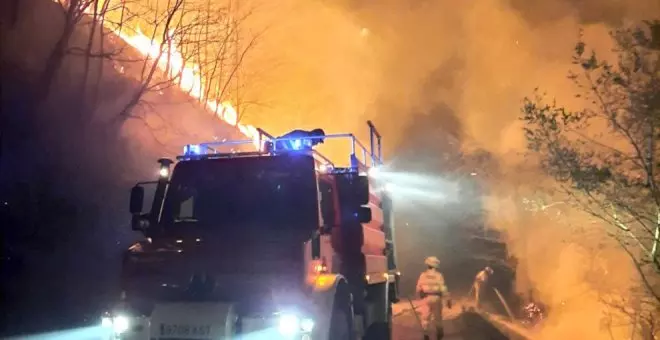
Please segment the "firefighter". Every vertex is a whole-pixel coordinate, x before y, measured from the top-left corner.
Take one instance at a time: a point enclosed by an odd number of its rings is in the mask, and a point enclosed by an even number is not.
[[[277,141],[276,144],[277,150],[288,149],[310,149],[315,145],[324,143],[325,133],[323,129],[318,128],[310,131],[302,130],[294,130],[287,133],[275,139],[294,138],[307,138],[312,137],[311,139],[299,140],[301,141],[291,140]],[[299,145],[295,144],[299,142]]]
[[[451,300],[445,282],[443,275],[440,273],[439,268],[440,261],[436,256],[427,257],[425,262],[427,269],[421,273],[416,286],[416,291],[421,297],[426,308],[421,309],[422,314],[421,317],[422,326],[425,334],[424,339],[429,340],[429,327],[432,323],[435,328],[437,339],[442,339],[444,335],[442,320],[443,298],[447,298],[447,307],[451,309]]]
[[[487,266],[478,273],[475,277],[473,285],[471,290],[474,292],[475,300],[475,304],[477,308],[480,306],[480,298],[483,293],[483,291],[487,282],[494,271],[488,266]]]

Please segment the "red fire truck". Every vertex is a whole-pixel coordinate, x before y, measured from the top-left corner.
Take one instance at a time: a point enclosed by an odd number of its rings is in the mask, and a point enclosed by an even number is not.
[[[187,145],[176,163],[167,159],[160,159],[160,176],[157,181],[140,183],[132,189],[130,203],[133,228],[146,236],[127,250],[123,259],[121,300],[101,319],[109,337],[119,339],[391,339],[392,303],[397,301],[398,273],[396,269],[392,204],[384,183],[368,175],[370,170],[381,166],[381,137],[372,123],[368,122],[370,133],[370,148],[365,147],[353,134],[330,134],[323,137],[324,142],[342,141],[348,148],[345,165],[332,161],[315,150],[310,141],[319,136],[275,138],[261,129],[258,140],[229,141]],[[150,212],[142,212],[146,185],[155,185]]]

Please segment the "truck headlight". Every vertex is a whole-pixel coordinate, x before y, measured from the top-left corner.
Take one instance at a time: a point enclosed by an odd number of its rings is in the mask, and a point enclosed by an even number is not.
[[[284,314],[280,316],[279,321],[278,329],[281,334],[286,336],[290,336],[301,333],[310,333],[313,329],[314,325],[314,321],[309,318],[301,318],[295,315],[291,314]]]
[[[127,316],[121,315],[115,316],[106,316],[102,317],[101,323],[102,327],[111,329],[115,334],[121,334],[125,332],[129,329],[130,324],[130,320]]]
[[[309,333],[313,330],[314,326],[314,322],[312,319],[306,318],[307,319],[302,319],[300,323],[301,330],[305,333]]]
[[[125,316],[121,315],[120,315],[113,318],[113,329],[115,333],[120,334],[128,330],[129,326],[129,318]]]

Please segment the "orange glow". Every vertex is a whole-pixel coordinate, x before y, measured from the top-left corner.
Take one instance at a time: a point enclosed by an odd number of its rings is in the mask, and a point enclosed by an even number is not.
[[[173,41],[168,45],[171,45],[171,50],[165,45],[163,54],[169,54],[169,71],[168,68],[168,58],[158,57],[160,53],[160,43],[152,40],[145,36],[137,27],[135,35],[129,35],[113,28],[109,27],[118,36],[141,53],[149,58],[158,59],[158,66],[161,71],[165,73],[169,72],[171,77],[180,73],[181,79],[179,86],[183,91],[188,93],[194,98],[199,100],[205,104],[207,109],[211,112],[217,112],[217,117],[226,123],[237,128],[243,135],[252,140],[257,148],[259,138],[257,129],[253,126],[244,124],[238,122],[238,115],[236,110],[232,104],[228,101],[219,102],[203,98],[205,91],[201,75],[199,73],[199,66],[193,63],[185,63],[183,58]]]
[[[254,126],[240,123],[236,109],[230,101],[220,101],[203,98],[206,92],[199,65],[191,62],[186,62],[173,39],[166,44],[146,36],[138,27],[134,27],[134,34],[129,34],[124,30],[119,29],[109,22],[104,21],[104,26],[151,61],[156,62],[159,69],[164,74],[174,83],[178,83],[179,88],[204,104],[206,109],[213,114],[217,113],[217,117],[226,123],[236,128],[242,134],[253,141],[254,145],[259,149],[259,133]],[[93,6],[89,6],[84,12],[89,15],[93,15]],[[173,81],[176,76],[181,77],[179,81]],[[58,0],[52,0],[58,4]],[[169,35],[173,35],[172,29]]]
[[[309,264],[312,266],[314,275],[315,274],[321,274],[328,273],[328,269],[324,259],[319,259],[321,260],[314,260]]]
[[[323,260],[312,260],[309,264],[306,281],[308,285],[312,286],[316,286],[319,278],[320,277],[328,273],[328,267]],[[323,281],[323,279],[320,280]]]
[[[333,286],[336,280],[336,275],[332,274],[321,274],[316,277],[316,279],[314,282],[314,286],[315,290],[326,290]]]
[[[316,289],[324,290],[333,285],[335,280],[335,275],[328,272],[327,266],[324,260],[317,260],[319,259],[310,261],[307,274],[306,281],[307,284],[314,287]]]

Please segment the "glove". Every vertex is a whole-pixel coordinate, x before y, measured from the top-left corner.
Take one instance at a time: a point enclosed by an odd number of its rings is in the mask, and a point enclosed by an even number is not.
[[[448,309],[451,309],[452,307],[452,300],[450,299],[448,300],[447,301],[447,305]]]

